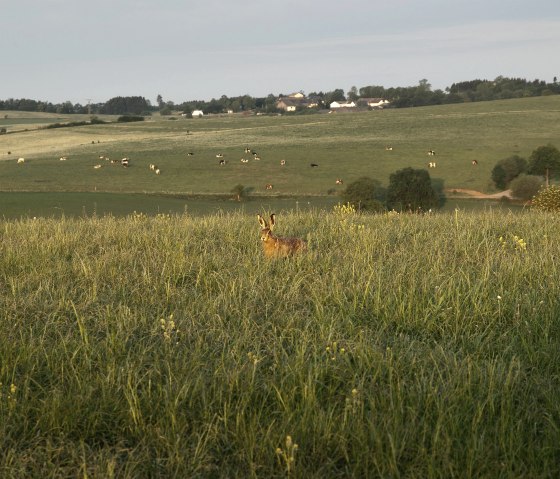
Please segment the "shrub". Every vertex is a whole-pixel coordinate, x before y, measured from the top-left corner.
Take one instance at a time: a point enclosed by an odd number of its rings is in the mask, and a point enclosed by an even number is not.
[[[560,211],[560,186],[554,185],[549,186],[541,188],[535,196],[532,201],[532,207],[538,210],[545,211]]]
[[[140,116],[132,115],[121,115],[117,120],[117,122],[129,122],[144,121],[144,117]]]
[[[357,180],[349,184],[342,193],[343,200],[357,209],[366,211],[379,212],[384,210],[383,204],[377,199],[379,196],[378,191],[380,190],[379,183],[371,178],[367,177],[362,177]]]
[[[517,155],[513,155],[513,156],[500,160],[493,169],[491,175],[493,181],[497,188],[502,189],[507,189],[511,181],[527,170],[527,161]]]
[[[510,188],[512,191],[512,195],[516,198],[524,200],[530,200],[536,195],[543,184],[542,178],[538,176],[522,174],[510,182]]]
[[[390,181],[387,193],[387,205],[389,209],[393,209],[397,211],[419,212],[428,210],[439,206],[440,200],[437,193],[432,184],[430,176],[427,170],[421,169],[414,169],[409,167],[397,171],[390,175]]]

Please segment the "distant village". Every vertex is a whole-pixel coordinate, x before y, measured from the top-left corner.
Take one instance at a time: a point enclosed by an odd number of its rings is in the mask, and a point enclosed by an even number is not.
[[[322,98],[313,95],[307,96],[302,92],[296,92],[291,94],[279,96],[275,104],[278,111],[283,112],[294,112],[309,109],[316,109],[321,108]],[[389,100],[382,98],[360,98],[356,100],[343,100],[331,102],[328,106],[330,112],[338,110],[355,110],[360,109],[379,110],[390,105]],[[191,112],[191,117],[200,117],[204,115],[204,110],[197,109]],[[233,115],[234,111],[230,109],[226,112]],[[186,113],[181,116],[187,116]]]
[[[50,102],[23,98],[0,100],[0,110],[15,111],[33,111],[64,114],[75,114],[139,115],[148,116],[156,112],[163,116],[177,114],[198,117],[205,115],[238,113],[247,114],[269,114],[295,112],[302,113],[315,111],[328,112],[364,110],[381,110],[385,108],[402,108],[518,98],[554,95],[560,94],[560,83],[555,76],[551,82],[536,79],[531,81],[521,78],[509,78],[500,76],[492,80],[473,80],[455,83],[443,90],[439,89],[433,90],[427,80],[422,78],[416,86],[386,88],[381,86],[372,85],[359,88],[353,86],[346,95],[342,89],[305,95],[303,91],[285,95],[277,95],[270,94],[265,97],[253,97],[248,94],[229,98],[225,95],[208,101],[198,100],[190,100],[177,104],[171,101],[165,101],[159,94],[155,105],[142,96],[114,97],[104,102],[92,103],[88,99],[86,104],[67,102],[55,104]]]
[[[319,99],[314,97],[307,97],[301,92],[297,92],[289,95],[279,97],[276,103],[276,107],[280,110],[291,112],[301,109],[308,108],[319,108]],[[355,101],[348,100],[344,101],[334,101],[329,104],[329,109],[333,110],[345,108],[358,108],[381,109],[389,104],[390,102],[383,98],[360,98]]]

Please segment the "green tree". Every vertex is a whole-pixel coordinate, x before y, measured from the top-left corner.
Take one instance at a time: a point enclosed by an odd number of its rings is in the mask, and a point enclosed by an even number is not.
[[[149,110],[149,105],[144,97],[137,96],[135,97],[115,97],[107,101],[100,109],[100,113],[107,114],[112,114],[123,115],[128,114],[135,115],[139,115]]]
[[[231,193],[233,193],[235,198],[237,201],[241,201],[247,194],[247,190],[244,185],[241,184],[237,184],[232,188]]]
[[[492,171],[491,176],[492,179],[497,188],[503,190],[508,188],[511,181],[522,173],[524,173],[527,169],[527,161],[516,154],[507,158],[500,160],[495,166]]]
[[[532,175],[522,174],[510,182],[510,187],[512,191],[512,195],[516,198],[527,201],[531,199],[538,193],[540,189],[543,185],[543,181],[541,177]]]
[[[327,106],[331,103],[335,101],[345,101],[344,91],[341,89],[335,89],[334,91],[328,92],[324,94],[324,101]]]
[[[530,157],[528,172],[535,175],[541,175],[545,176],[546,187],[549,187],[549,178],[551,174],[554,175],[560,173],[560,152],[556,147],[551,144],[539,147],[533,151]]]
[[[348,92],[347,95],[348,99],[352,101],[356,101],[359,97],[358,90],[356,86],[352,86]]]
[[[430,176],[427,170],[423,169],[414,169],[409,167],[397,171],[390,175],[389,186],[387,192],[387,205],[389,209],[394,209],[398,211],[408,211],[413,212],[426,211],[439,205],[439,199],[437,193],[432,184]]]
[[[383,204],[378,199],[381,194],[379,182],[368,177],[362,177],[357,180],[349,184],[341,194],[345,202],[349,202],[351,204],[358,210],[363,210],[377,212],[384,210]]]

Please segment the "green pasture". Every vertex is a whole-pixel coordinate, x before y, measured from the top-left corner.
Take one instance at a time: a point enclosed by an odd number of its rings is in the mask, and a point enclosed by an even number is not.
[[[0,221],[0,477],[7,478],[373,478],[452,478],[549,479],[560,477],[560,271],[558,267],[560,219],[557,214],[485,212],[426,215],[327,213],[314,210],[281,214],[277,219],[278,234],[307,238],[309,251],[295,258],[271,261],[262,257],[257,220],[240,213],[205,215],[132,215],[128,217],[46,218]]]
[[[333,206],[340,202],[340,198],[333,196],[320,196],[308,197],[302,196],[286,197],[264,196],[248,198],[240,202],[234,200],[230,196],[192,196],[126,193],[29,192],[0,192],[0,218],[9,219],[40,217],[53,218],[70,217],[113,216],[120,217],[136,214],[155,215],[173,215],[185,213],[196,216],[237,211],[252,214],[274,211],[278,213],[314,210],[332,210]]]
[[[121,124],[116,123],[57,129],[32,129],[0,136],[0,191],[44,191],[200,194],[226,194],[239,182],[257,194],[292,195],[332,195],[345,187],[334,184],[339,177],[347,184],[365,174],[387,185],[390,173],[404,167],[427,168],[429,161],[436,161],[437,167],[429,170],[432,177],[446,188],[465,188],[492,193],[490,173],[497,161],[514,154],[528,157],[535,148],[547,143],[560,144],[560,96],[544,97],[453,105],[365,112],[283,116],[221,116],[196,119],[170,118],[155,116],[144,122]],[[129,156],[131,166],[126,169],[98,158],[102,155],[117,160]],[[243,151],[246,146],[257,151],[262,160],[256,161]],[[161,175],[157,176],[147,167],[152,163],[160,167]],[[223,154],[227,165],[218,165],[217,154]],[[25,165],[16,164],[17,157],[26,157]],[[429,149],[436,150],[436,157],[426,156]],[[265,189],[267,183],[273,184],[272,192]],[[59,156],[68,156],[68,161],[60,162]],[[248,158],[250,163],[240,163],[241,158]],[[385,149],[386,145],[393,146],[392,152]],[[318,168],[310,168],[311,163],[319,164]],[[479,161],[475,168],[471,160]],[[52,122],[61,120],[55,115]]]
[[[339,196],[289,196],[285,197],[267,196],[249,197],[240,202],[234,200],[231,196],[204,196],[122,193],[40,192],[0,192],[0,218],[9,219],[40,217],[50,218],[73,217],[112,216],[121,217],[135,214],[158,215],[173,215],[186,213],[197,216],[219,213],[240,212],[252,215],[268,211],[277,213],[315,210],[332,211],[333,207],[342,202]],[[477,199],[458,197],[451,195],[442,206],[439,212],[452,212],[456,210],[481,211],[493,210],[507,212],[517,212],[523,210],[523,205],[514,203],[487,199]]]

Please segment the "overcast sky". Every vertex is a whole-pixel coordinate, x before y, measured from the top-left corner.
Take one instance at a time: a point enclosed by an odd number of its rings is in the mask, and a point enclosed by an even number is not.
[[[434,89],[444,89],[455,82],[504,76],[551,81],[560,75],[560,0],[159,0],[0,0],[0,99],[19,98],[71,103],[103,102],[115,96],[143,96],[155,104],[158,93],[165,101],[208,100],[222,96],[285,94],[302,90],[306,93],[372,85],[391,87],[416,85],[420,79],[427,79]]]

